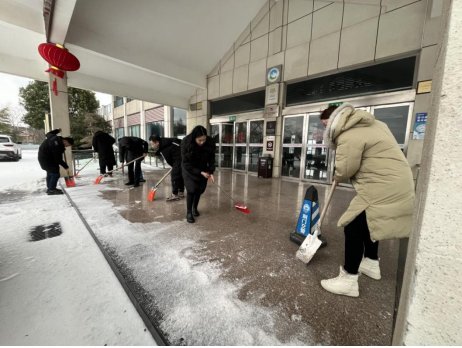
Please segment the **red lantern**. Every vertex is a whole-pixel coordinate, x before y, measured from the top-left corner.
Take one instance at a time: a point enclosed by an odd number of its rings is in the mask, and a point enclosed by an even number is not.
[[[63,79],[65,71],[75,71],[79,69],[80,63],[78,59],[65,48],[61,45],[52,43],[41,43],[38,48],[39,54],[50,64],[50,68],[45,72],[49,72]]]

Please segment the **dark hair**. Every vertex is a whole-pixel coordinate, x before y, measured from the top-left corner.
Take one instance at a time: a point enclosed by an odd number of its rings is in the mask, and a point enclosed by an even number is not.
[[[149,138],[150,141],[156,142],[160,142],[160,138],[161,140],[160,136],[156,135],[151,135]]]
[[[332,105],[330,106],[321,112],[320,118],[321,120],[328,119],[329,119],[334,110],[336,110],[337,109],[339,105]]]
[[[207,130],[202,126],[198,125],[193,129],[191,133],[192,137],[192,140],[194,140],[199,137],[204,136],[204,135],[207,136]]]
[[[63,137],[62,139],[67,141],[71,146],[74,145],[74,141],[73,138],[69,137]]]
[[[199,146],[196,143],[195,139],[202,136],[207,136],[207,131],[203,126],[197,125],[192,131],[185,139],[187,139],[185,143],[185,146],[187,150],[187,152],[191,152],[196,148]]]

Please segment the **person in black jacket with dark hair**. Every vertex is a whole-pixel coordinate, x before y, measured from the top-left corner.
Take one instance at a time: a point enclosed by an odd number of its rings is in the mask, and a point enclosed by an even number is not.
[[[56,129],[46,134],[46,138],[39,147],[38,156],[38,160],[41,168],[47,172],[46,181],[47,185],[47,189],[46,193],[49,195],[63,194],[62,190],[56,188],[60,176],[59,169],[60,164],[65,169],[69,168],[68,164],[63,159],[63,155],[65,148],[74,144],[73,138],[69,137],[63,137],[56,135],[61,132],[61,129]]]
[[[112,171],[113,167],[116,163],[115,158],[113,147],[115,140],[111,135],[102,131],[97,131],[93,137],[92,144],[94,151],[98,153],[99,164],[100,168],[100,174],[106,174],[106,166],[108,171]],[[112,172],[108,174],[112,177]]]
[[[166,199],[168,201],[172,201],[184,198],[184,183],[182,174],[181,161],[181,140],[176,138],[162,138],[156,135],[152,135],[149,139],[152,147],[156,152],[156,156],[162,156],[165,160],[172,168],[171,176],[172,190],[172,195]]]
[[[184,138],[181,145],[182,165],[182,171],[187,193],[187,220],[190,224],[195,222],[194,217],[199,216],[198,205],[201,196],[205,191],[207,184],[209,178],[214,182],[214,178],[213,173],[215,169],[215,141],[209,136],[207,136],[207,132],[205,128],[201,126],[196,126],[189,135]]]
[[[126,185],[133,185],[134,187],[138,187],[140,182],[141,176],[141,163],[147,154],[148,150],[148,143],[142,139],[137,137],[129,137],[123,137],[119,139],[119,159],[121,164],[128,163],[138,158],[140,158],[133,163],[128,164],[128,172],[129,182],[126,183]]]

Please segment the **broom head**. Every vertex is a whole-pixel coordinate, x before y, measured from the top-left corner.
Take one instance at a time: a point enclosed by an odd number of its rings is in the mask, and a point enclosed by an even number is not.
[[[151,188],[151,189],[148,194],[148,201],[152,202],[153,200],[154,202],[156,191],[156,189],[155,188]]]
[[[104,177],[104,175],[100,175],[95,179],[94,184],[99,184],[102,180]]]
[[[245,214],[250,214],[250,211],[247,206],[242,203],[236,203],[234,206],[236,209]]]
[[[65,177],[66,188],[67,187],[76,187],[75,182],[73,177]]]

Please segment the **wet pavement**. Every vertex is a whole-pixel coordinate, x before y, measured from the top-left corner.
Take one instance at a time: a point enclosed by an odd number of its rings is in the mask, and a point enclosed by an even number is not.
[[[168,180],[157,190],[155,202],[148,202],[146,198],[150,188],[163,174],[166,170],[145,173],[146,182],[142,187],[130,189],[125,187],[121,178],[107,182],[107,189],[100,192],[104,200],[112,203],[118,213],[129,222],[145,224],[156,222],[163,224],[184,222],[184,229],[201,229],[200,242],[193,247],[184,251],[184,256],[197,263],[219,263],[222,270],[221,277],[231,283],[240,284],[238,298],[250,304],[279,309],[290,324],[279,325],[275,322],[275,334],[282,342],[288,341],[301,330],[311,329],[312,342],[331,345],[391,345],[391,339],[395,294],[398,247],[398,241],[385,241],[380,243],[379,254],[381,260],[382,280],[376,281],[364,276],[360,277],[360,298],[352,298],[330,294],[321,288],[319,280],[336,276],[343,261],[343,230],[336,227],[336,222],[349,203],[354,194],[352,189],[341,187],[336,190],[322,229],[328,244],[327,248],[320,249],[307,266],[296,259],[295,254],[298,246],[288,239],[295,226],[304,192],[311,184],[274,179],[262,179],[255,176],[223,171],[216,173],[216,182],[233,195],[234,199],[246,203],[251,212],[248,216],[233,208],[233,202],[214,185],[210,183],[199,204],[200,215],[195,224],[187,225],[185,201],[165,202],[165,198],[170,194],[170,184]],[[318,190],[321,208],[326,197],[329,186],[315,185]],[[135,291],[147,298],[146,290],[137,284]],[[113,257],[117,258],[114,250],[110,250]],[[149,303],[156,302],[151,297]]]

